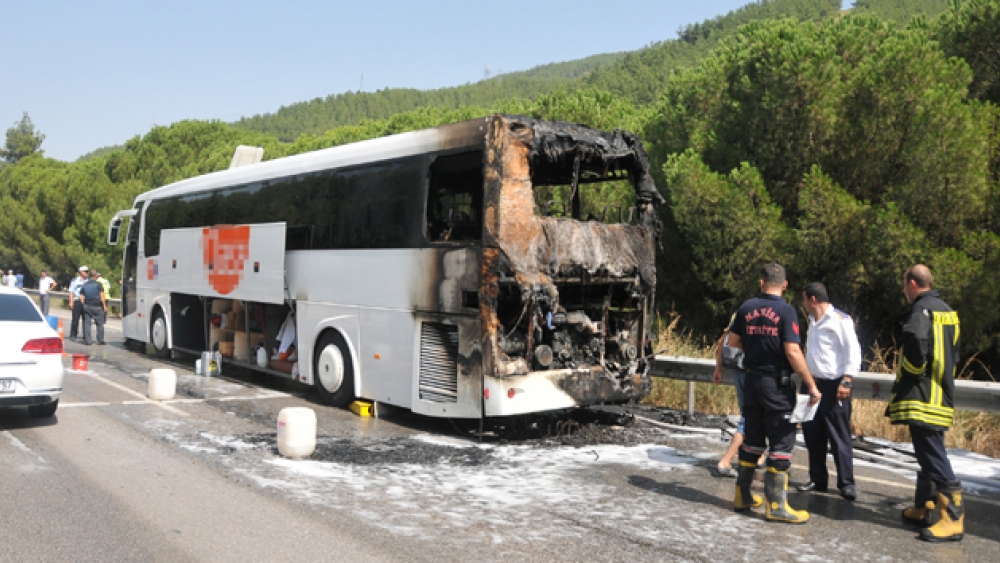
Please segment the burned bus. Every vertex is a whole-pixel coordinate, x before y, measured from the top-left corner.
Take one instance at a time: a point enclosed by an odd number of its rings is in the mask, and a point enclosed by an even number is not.
[[[323,401],[340,407],[357,398],[403,407],[425,415],[456,418],[496,417],[639,399],[648,393],[658,205],[663,201],[651,179],[643,146],[633,134],[515,116],[495,116],[356,143],[199,176],[144,193],[112,219],[108,243],[115,244],[124,232],[123,329],[127,340],[151,344],[158,354],[220,350],[226,362],[314,385]]]

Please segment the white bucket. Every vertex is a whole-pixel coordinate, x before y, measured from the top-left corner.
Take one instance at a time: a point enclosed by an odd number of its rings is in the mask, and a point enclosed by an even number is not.
[[[174,398],[176,387],[176,373],[171,369],[154,369],[150,371],[148,393],[149,398],[153,400],[168,400]]]
[[[316,443],[317,419],[314,411],[306,407],[290,407],[280,410],[278,419],[277,440],[279,454],[286,457],[295,458],[307,457],[315,451]]]

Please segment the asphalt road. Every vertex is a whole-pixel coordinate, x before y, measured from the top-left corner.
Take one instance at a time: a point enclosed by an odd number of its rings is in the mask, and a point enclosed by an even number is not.
[[[994,561],[1000,541],[1000,494],[986,490],[967,495],[967,539],[948,545],[923,544],[897,517],[912,496],[912,477],[878,467],[858,466],[858,501],[852,504],[834,495],[792,495],[792,506],[811,509],[814,520],[803,526],[770,524],[759,515],[735,514],[731,507],[733,481],[710,477],[707,468],[726,446],[719,438],[648,429],[641,432],[617,428],[583,446],[558,439],[477,443],[457,436],[447,422],[398,413],[383,419],[360,418],[347,411],[324,407],[308,388],[250,373],[226,373],[219,379],[192,375],[193,357],[165,363],[122,348],[120,334],[112,320],[106,347],[67,343],[67,350],[91,354],[88,373],[68,373],[59,412],[50,420],[31,419],[24,409],[0,410],[0,561],[509,561]],[[311,459],[295,461],[278,457],[274,443],[277,414],[284,406],[307,406],[317,411],[319,447]],[[178,370],[179,392],[175,401],[156,403],[145,399],[149,369],[167,366]],[[793,479],[805,480],[803,452],[797,452]]]

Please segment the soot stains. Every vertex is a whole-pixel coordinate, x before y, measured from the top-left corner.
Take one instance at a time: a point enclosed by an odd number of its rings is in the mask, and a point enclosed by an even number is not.
[[[493,454],[487,449],[476,447],[455,447],[418,440],[406,437],[359,441],[346,439],[328,438],[318,439],[315,453],[309,457],[309,460],[367,466],[376,465],[396,465],[401,464],[434,465],[479,466],[491,464],[494,460]]]

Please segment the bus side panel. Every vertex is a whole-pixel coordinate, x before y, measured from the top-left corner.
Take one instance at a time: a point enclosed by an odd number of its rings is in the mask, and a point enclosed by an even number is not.
[[[414,353],[412,336],[415,329],[415,321],[412,312],[385,309],[365,308],[361,310],[361,323],[363,334],[361,345],[362,382],[359,396],[366,399],[387,403],[406,408],[412,408],[410,402],[412,383],[411,375],[413,369]]]

